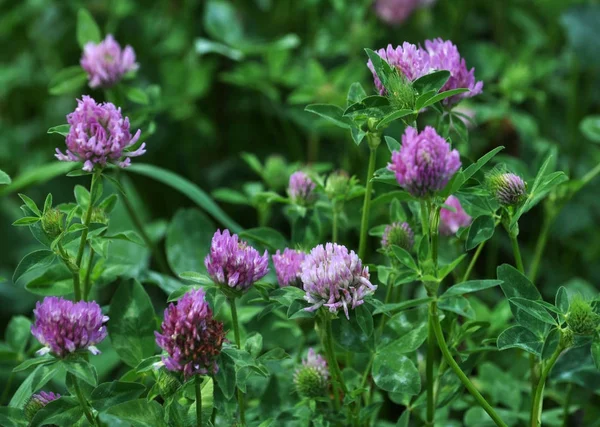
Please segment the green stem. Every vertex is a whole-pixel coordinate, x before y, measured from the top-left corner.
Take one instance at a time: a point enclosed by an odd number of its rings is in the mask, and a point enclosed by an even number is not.
[[[83,293],[83,299],[86,300],[88,299],[89,293],[91,289],[91,272],[93,264],[93,261],[95,253],[94,249],[91,246],[89,256],[86,273],[85,275]]]
[[[524,276],[525,272],[521,255],[518,240],[516,234],[512,232],[509,232],[509,234],[511,242],[517,269],[518,269]]]
[[[232,320],[236,345],[241,350],[241,343],[236,303],[236,299],[232,297],[229,298],[230,307],[231,307]],[[237,392],[237,397],[240,415],[240,420],[243,426],[245,423],[245,403],[244,394],[238,387]]]
[[[571,383],[570,382],[567,386],[567,391],[563,407],[563,427],[568,427],[569,423],[569,409],[571,398],[573,388]]]
[[[332,218],[332,242],[337,243],[338,241],[338,220],[339,214],[335,208],[333,209]]]
[[[465,387],[470,392],[477,402],[488,414],[496,424],[498,426],[507,427],[491,406],[475,387],[471,382],[451,355],[444,337],[440,322],[437,313],[437,305],[436,301],[430,302],[430,319],[432,319],[433,330],[437,340],[438,345],[446,362],[451,368]]]
[[[79,381],[76,377],[71,374],[67,374],[70,375],[74,386],[74,390],[85,416],[89,423],[93,426],[97,426],[96,421],[90,410],[89,405],[84,396],[79,385]]]
[[[532,412],[531,427],[537,427],[541,426],[541,416],[543,405],[543,395],[546,381],[547,377],[563,350],[563,346],[559,344],[559,345],[552,356],[545,365],[543,369],[536,389],[532,408]]]
[[[475,252],[465,273],[461,281],[462,282],[464,282],[468,280],[480,255],[485,245],[486,241],[482,241],[478,246]]]
[[[435,338],[435,333],[433,327],[433,319],[431,311],[431,304],[428,322],[428,339],[427,344],[426,367],[426,380],[427,388],[426,392],[427,396],[427,414],[426,421],[428,426],[433,426],[435,422],[435,404],[434,381],[434,368],[435,346],[436,345]]]
[[[363,205],[363,209],[361,223],[359,247],[359,258],[364,261],[366,250],[367,238],[371,200],[373,185],[372,178],[375,171],[377,147],[378,147],[381,141],[381,135],[377,133],[368,132],[367,135],[370,151],[368,169],[366,180],[366,188]]]
[[[553,221],[549,214],[545,214],[544,217],[541,230],[537,241],[533,260],[530,265],[528,277],[532,282],[536,282],[535,281],[542,256],[546,245],[550,227]]]
[[[196,405],[196,412],[197,426],[200,427],[202,426],[202,393],[201,389],[202,377],[199,375],[195,375],[195,383]]]
[[[434,274],[437,278],[438,260],[438,239],[439,233],[440,211],[440,207],[438,206],[432,208],[430,204],[429,210],[431,217],[430,229],[431,249],[431,253],[433,264]]]
[[[342,391],[345,394],[347,394],[347,390],[337,359],[335,355],[335,351],[333,341],[332,325],[331,318],[327,315],[325,320],[326,326],[326,342],[328,347],[331,360],[330,366],[332,367],[334,371]]]
[[[11,388],[11,386],[15,376],[15,373],[11,371],[11,372],[8,379],[2,394],[0,397],[0,405],[3,405],[5,400],[7,397]]]
[[[160,270],[163,274],[169,274],[170,271],[166,262],[158,248],[151,240],[145,230],[142,223],[133,206],[127,195],[123,194],[122,200],[123,200],[125,206],[129,216],[147,248],[151,251],[157,263]]]

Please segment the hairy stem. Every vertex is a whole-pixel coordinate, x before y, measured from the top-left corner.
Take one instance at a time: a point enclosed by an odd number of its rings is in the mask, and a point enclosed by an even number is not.
[[[70,375],[74,386],[75,393],[79,401],[81,407],[87,420],[93,427],[98,425],[91,411],[88,403],[83,394],[79,385],[79,381],[76,377],[71,374],[67,374]]]
[[[195,384],[196,406],[196,412],[197,426],[200,427],[202,426],[202,393],[201,389],[202,377],[199,375],[195,375]]]
[[[335,208],[333,209],[332,218],[332,242],[337,243],[338,241],[338,222],[339,214]]]
[[[535,392],[532,409],[531,427],[537,427],[541,426],[541,416],[543,405],[543,394],[547,377],[563,350],[563,346],[559,344],[559,345],[552,356],[545,364],[543,369],[537,386]]]
[[[368,169],[366,180],[366,189],[363,203],[363,207],[361,223],[359,247],[359,258],[364,261],[366,251],[367,237],[369,222],[370,206],[373,187],[372,177],[375,171],[377,148],[381,140],[381,135],[376,133],[368,132],[367,135],[370,151]]]
[[[237,312],[236,302],[235,298],[228,298],[230,303],[234,333],[236,344],[239,350],[241,347],[241,341],[240,337],[239,324]],[[238,388],[237,391],[237,397],[240,415],[240,420],[243,426],[245,423],[245,397],[243,392]]]
[[[428,323],[428,337],[427,344],[426,367],[426,382],[427,390],[426,388],[427,400],[427,413],[426,420],[428,426],[433,426],[435,421],[435,404],[434,381],[434,368],[435,346],[436,345],[435,338],[435,333],[433,327],[433,320],[432,315],[430,311]],[[430,304],[430,310],[431,312],[431,306]]]
[[[517,269],[518,269],[524,276],[525,272],[521,255],[518,240],[516,234],[512,232],[509,232],[509,234],[511,242]]]
[[[440,322],[437,313],[437,303],[434,301],[430,303],[430,319],[432,319],[433,328],[437,341],[439,347],[446,362],[456,374],[459,379],[475,399],[480,406],[484,409],[496,424],[497,426],[506,427],[507,426],[498,415],[493,408],[479,392],[471,382],[451,355],[444,337]]]

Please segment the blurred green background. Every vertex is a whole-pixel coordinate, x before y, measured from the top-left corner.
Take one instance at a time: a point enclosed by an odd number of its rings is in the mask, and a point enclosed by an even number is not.
[[[21,257],[40,246],[26,229],[10,226],[20,216],[18,192],[25,192],[40,204],[50,191],[56,203],[71,201],[75,183],[87,185],[87,178],[68,178],[55,172],[54,148],[65,144],[61,136],[45,134],[48,128],[65,122],[65,116],[75,108],[75,98],[86,93],[103,100],[103,93],[88,88],[49,94],[50,83],[62,69],[78,65],[81,53],[75,36],[77,11],[83,7],[90,11],[105,33],[112,33],[121,44],[134,47],[140,67],[135,85],[144,89],[150,98],[149,106],[123,105],[124,112],[144,127],[148,153],[134,162],[151,163],[186,177],[215,198],[221,207],[245,229],[261,223],[289,235],[289,227],[277,206],[270,213],[253,206],[252,194],[267,188],[283,192],[293,166],[283,168],[273,159],[260,177],[246,162],[242,153],[253,153],[262,163],[271,155],[280,155],[291,165],[317,164],[320,171],[344,169],[363,181],[367,164],[367,144],[357,147],[348,134],[303,109],[309,102],[344,104],[349,84],[358,81],[375,93],[363,48],[375,49],[408,41],[416,44],[437,37],[452,40],[484,86],[483,94],[461,104],[461,110],[474,114],[477,125],[470,129],[469,140],[458,144],[462,154],[472,159],[498,145],[506,146],[501,158],[527,179],[534,176],[544,156],[555,151],[557,166],[576,181],[599,163],[600,107],[600,3],[593,1],[539,0],[440,0],[415,9],[403,22],[391,25],[378,16],[371,1],[353,0],[134,1],[129,0],[99,1],[25,0],[0,2],[0,168],[13,177],[13,185],[0,188],[0,278],[0,332],[14,313],[30,314],[37,297],[9,281]],[[594,289],[600,274],[599,182],[593,180],[562,209],[552,227],[537,282],[544,296],[552,296],[559,285],[569,282],[580,289]],[[138,209],[163,249],[166,240],[192,239],[196,234],[185,226],[199,220],[196,211],[180,210],[197,206],[184,195],[149,178],[125,172]],[[499,232],[476,267],[478,276],[494,277],[496,264],[512,260],[508,238]],[[541,204],[520,221],[522,249],[526,265],[531,260],[539,231],[547,212]],[[346,210],[344,241],[356,248],[359,201]],[[123,255],[140,269],[148,255],[138,247]],[[386,222],[387,205],[374,208],[372,225]],[[115,215],[116,228],[129,221],[121,208]],[[402,124],[389,127],[386,133],[400,140]],[[387,152],[378,158],[378,167],[386,166]],[[167,254],[172,267],[175,256]]]

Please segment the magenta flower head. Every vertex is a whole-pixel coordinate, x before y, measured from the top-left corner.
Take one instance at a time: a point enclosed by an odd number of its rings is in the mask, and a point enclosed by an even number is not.
[[[469,91],[447,98],[442,102],[446,105],[450,105],[455,104],[462,99],[475,96],[481,93],[483,88],[483,81],[475,81],[474,72],[474,68],[467,70],[466,64],[465,60],[461,57],[456,46],[450,41],[445,41],[438,37],[437,39],[425,41],[425,49],[427,53],[429,69],[427,73],[437,70],[448,70],[451,74],[449,79],[439,92],[460,88],[467,88]]]
[[[59,399],[61,395],[57,393],[41,391],[39,394],[33,394],[30,398],[25,405],[23,409],[27,420],[31,421],[40,410],[52,401]]]
[[[101,352],[94,346],[101,342],[108,335],[104,323],[108,322],[108,317],[103,315],[99,305],[95,302],[87,302],[83,301],[75,302],[55,297],[46,297],[41,303],[37,302],[34,312],[35,321],[31,328],[32,335],[45,347],[38,351],[39,356],[50,352],[60,357],[64,357],[71,353],[81,350],[86,350],[95,355]]]
[[[395,222],[386,226],[382,237],[381,244],[384,249],[390,249],[393,244],[409,251],[413,246],[414,242],[414,233],[408,223],[404,222],[403,223]]]
[[[292,201],[297,204],[306,205],[314,201],[315,196],[314,192],[316,185],[307,174],[301,171],[297,171],[290,176],[288,189],[288,193]]]
[[[395,25],[403,23],[412,13],[418,6],[421,0],[376,0],[374,6],[375,12],[381,20],[389,24]]]
[[[80,65],[88,74],[89,85],[91,88],[104,87],[109,87],[120,81],[123,76],[127,73],[138,69],[138,64],[135,62],[136,58],[134,50],[131,46],[127,46],[123,49],[110,33],[104,40],[97,44],[89,41],[84,47],[83,55],[80,61]]]
[[[328,386],[329,372],[326,360],[320,355],[316,354],[313,348],[310,348],[307,355],[307,358],[302,361],[302,366],[295,371],[294,378],[294,383],[297,391],[300,396],[308,398],[316,398],[324,395]]]
[[[459,154],[457,150],[452,150],[449,144],[442,137],[438,135],[434,128],[427,126],[420,134],[415,128],[407,127],[402,139],[401,149],[392,153],[392,162],[388,165],[388,169],[394,172],[399,185],[412,195],[418,197],[426,197],[444,188],[450,179],[459,169],[461,165]]]
[[[454,235],[458,232],[459,228],[468,226],[471,224],[472,218],[464,211],[458,198],[454,196],[449,196],[444,203],[446,205],[454,209],[454,211],[444,208],[440,209],[440,219],[439,232],[443,235],[449,236]]]
[[[213,318],[213,313],[205,299],[205,291],[201,288],[187,293],[174,304],[170,304],[164,313],[164,319],[161,326],[162,334],[155,330],[156,342],[168,355],[162,357],[164,365],[171,371],[182,372],[186,378],[196,375],[215,375],[218,371],[216,359],[220,353],[224,339],[223,324]]]
[[[364,297],[374,292],[377,287],[370,283],[368,267],[363,267],[361,261],[354,251],[349,251],[345,246],[327,242],[325,246],[319,245],[312,249],[302,264],[301,280],[306,293],[305,298],[312,306],[305,310],[314,311],[323,306],[328,308],[330,312],[337,313],[339,309],[343,308],[345,315],[349,319],[348,307],[355,308],[364,303]]]
[[[131,162],[130,158],[145,154],[145,142],[136,151],[124,151],[135,144],[139,138],[142,131],[138,130],[133,137],[130,132],[129,118],[122,116],[121,109],[108,102],[99,104],[91,97],[84,95],[81,100],[77,100],[78,105],[74,112],[66,116],[70,129],[66,139],[67,150],[65,155],[57,147],[55,157],[61,161],[84,162],[83,170],[92,171],[96,165],[103,167],[108,163],[114,163],[121,167],[127,167]]]
[[[245,242],[240,240],[236,234],[231,235],[228,229],[222,232],[218,229],[214,235],[212,241],[209,254],[205,257],[205,265],[210,276],[217,283],[239,291],[246,291],[257,281],[263,277],[268,273],[268,254],[266,250],[262,256],[257,250],[250,246]]]
[[[301,267],[302,263],[306,257],[306,253],[300,251],[287,248],[281,253],[278,249],[275,255],[272,256],[273,263],[275,267],[279,285],[282,287],[292,286],[301,287],[300,275],[301,273]]]
[[[376,53],[410,82],[414,81],[425,74],[428,67],[428,57],[427,53],[413,44],[405,42],[400,46],[393,48],[390,43],[386,49],[379,49]],[[381,95],[386,95],[386,90],[376,73],[371,60],[366,63],[373,75],[375,85]]]

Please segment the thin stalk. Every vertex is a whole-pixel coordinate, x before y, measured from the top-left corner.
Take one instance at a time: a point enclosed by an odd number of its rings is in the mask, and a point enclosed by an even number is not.
[[[438,260],[438,239],[439,233],[440,211],[440,207],[437,206],[433,208],[430,205],[429,210],[431,217],[431,227],[430,231],[431,247],[431,254],[434,270],[434,274],[437,278]]]
[[[239,324],[237,312],[236,302],[235,298],[228,298],[230,303],[234,333],[236,344],[239,350],[241,347],[241,341],[240,337]],[[237,397],[240,414],[240,420],[243,426],[245,423],[245,401],[244,394],[238,387],[237,393]]]
[[[515,233],[509,232],[509,234],[511,242],[517,269],[523,274],[525,274],[525,272],[521,255],[518,241],[517,237]]]
[[[340,411],[340,394],[337,383],[336,378],[336,374],[333,368],[332,359],[336,356],[330,354],[329,345],[327,335],[327,329],[325,315],[323,315],[321,320],[321,324],[319,329],[322,347],[323,347],[328,364],[331,368],[332,378],[333,376],[332,386],[334,397],[334,406],[336,411]]]
[[[563,348],[559,343],[559,345],[552,356],[545,365],[543,369],[536,389],[532,408],[532,412],[531,427],[537,427],[541,426],[541,416],[543,405],[543,396],[545,385],[546,379],[561,353],[563,352]]]
[[[129,216],[147,248],[151,251],[157,263],[160,270],[163,274],[169,274],[169,269],[165,260],[155,244],[153,243],[144,229],[143,225],[132,204],[127,195],[123,195],[122,199],[123,201]]]
[[[79,271],[71,260],[68,254],[64,248],[61,242],[59,240],[58,245],[58,249],[64,264],[68,268],[72,275],[73,279],[73,283],[74,297],[76,301],[82,300],[81,299],[80,284],[80,280]]]
[[[367,234],[368,230],[370,209],[373,186],[372,178],[375,171],[377,147],[381,137],[370,132],[366,134],[369,142],[370,151],[368,169],[366,180],[366,189],[363,203],[363,207],[361,223],[359,247],[359,258],[364,261],[365,253],[366,255]],[[376,137],[379,141],[373,141]]]
[[[90,198],[88,206],[83,219],[83,224],[85,227],[82,231],[82,233],[75,261],[75,269],[72,270],[73,276],[73,285],[75,300],[77,301],[81,300],[81,290],[79,273],[87,241],[93,208],[97,182],[101,174],[101,170],[97,169],[92,176],[90,188]]]
[[[11,386],[15,376],[15,373],[11,371],[11,372],[8,379],[2,394],[0,397],[0,405],[3,405],[5,400],[6,399],[11,388]]]
[[[196,375],[195,378],[195,383],[196,405],[196,412],[197,426],[200,427],[202,426],[202,394],[201,387],[202,379],[200,375]]]
[[[89,257],[88,261],[87,268],[84,281],[83,294],[83,299],[87,301],[91,287],[91,272],[93,264],[93,260],[95,255],[95,251],[91,246],[90,249]]]
[[[486,241],[482,241],[478,246],[475,252],[465,273],[461,281],[462,282],[464,282],[468,280],[480,255],[485,245]]]
[[[338,220],[339,214],[335,208],[333,209],[332,218],[332,242],[337,243],[338,241]]]
[[[567,386],[567,392],[563,406],[563,427],[568,427],[569,423],[569,409],[573,388],[571,382]]]
[[[333,368],[335,375],[343,393],[347,395],[347,390],[339,365],[335,356],[335,352],[333,342],[333,336],[331,323],[331,319],[327,316],[325,316],[325,337],[326,345],[328,349],[330,360],[329,366]]]
[[[440,322],[437,313],[437,303],[434,301],[430,303],[430,317],[432,320],[434,332],[437,340],[438,345],[446,362],[452,369],[468,391],[473,395],[477,402],[488,414],[496,424],[497,426],[506,427],[507,426],[498,415],[493,408],[479,392],[471,382],[451,355],[444,337]]]
[[[93,426],[97,426],[96,420],[92,414],[88,403],[83,395],[77,378],[71,374],[67,374],[70,375],[74,386],[75,393],[78,399],[85,416],[89,423]]]
[[[532,282],[536,282],[535,281],[542,256],[546,245],[550,227],[553,221],[549,214],[545,214],[543,220],[541,230],[537,241],[533,260],[530,265],[528,277]]]
[[[426,421],[428,426],[433,426],[435,421],[435,407],[434,376],[434,367],[435,347],[436,343],[435,338],[435,333],[433,327],[433,317],[430,311],[428,321],[428,339],[427,344],[426,367],[426,380],[427,388],[426,392],[427,396],[427,412]],[[431,312],[431,304],[430,306],[430,310]]]

